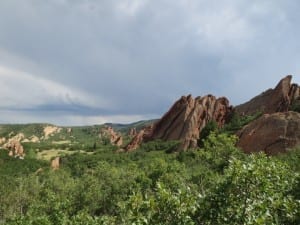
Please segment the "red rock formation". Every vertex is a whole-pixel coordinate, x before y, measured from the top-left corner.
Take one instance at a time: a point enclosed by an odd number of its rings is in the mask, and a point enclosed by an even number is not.
[[[238,133],[239,138],[238,147],[242,148],[246,153],[256,152],[260,151],[264,151],[266,154],[273,155],[278,153],[285,152],[290,148],[300,145],[300,114],[296,112],[284,112],[282,113],[266,114],[257,119],[246,126]]]
[[[133,137],[137,135],[137,133],[136,128],[131,128],[128,133],[128,136]]]
[[[212,95],[208,95],[203,97],[198,97],[194,99],[191,95],[187,96],[182,96],[159,121],[155,123],[151,129],[148,128],[147,132],[142,131],[134,137],[131,143],[126,148],[127,151],[131,151],[136,148],[143,141],[148,141],[158,139],[166,141],[173,140],[178,140],[182,142],[178,150],[186,150],[189,148],[193,148],[197,147],[197,143],[201,131],[209,121],[213,120],[216,121],[219,127],[223,126],[233,108],[229,106],[229,101],[223,97],[218,99]]]
[[[140,132],[135,135],[129,144],[125,147],[124,151],[129,152],[136,150],[145,139],[147,139],[149,140],[152,134],[153,129],[153,125],[151,125],[141,130],[140,131]]]
[[[135,135],[128,145],[125,147],[125,151],[128,152],[130,152],[136,150],[140,145],[143,142],[144,130],[143,128],[139,133]]]
[[[110,142],[112,145],[121,146],[123,143],[123,139],[121,135],[121,134],[116,133],[113,129],[112,127],[108,126],[107,126],[101,130],[101,132],[100,136],[103,137],[101,136],[108,137],[110,141]]]
[[[123,145],[123,140],[122,136],[119,136],[113,143],[114,145],[119,146],[119,147]]]
[[[252,115],[258,112],[267,113],[284,112],[288,111],[289,107],[290,107],[291,103],[299,98],[299,94],[300,88],[297,84],[291,84],[292,76],[288,75],[279,82],[275,89],[270,89],[255,97],[249,101],[239,106],[235,107],[236,112],[242,115]]]

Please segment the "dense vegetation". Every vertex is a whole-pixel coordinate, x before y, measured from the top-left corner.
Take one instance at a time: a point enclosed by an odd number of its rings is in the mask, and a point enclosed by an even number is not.
[[[51,170],[47,162],[28,157],[23,160],[8,157],[6,152],[1,151],[0,164],[0,224],[17,225],[58,225],[131,224],[159,224],[163,225],[198,224],[208,225],[241,224],[275,224],[296,225],[300,224],[300,168],[299,164],[300,156],[300,150],[296,149],[285,155],[274,157],[269,157],[263,154],[251,155],[245,155],[235,147],[236,137],[224,132],[217,132],[212,124],[212,132],[201,139],[201,148],[192,151],[168,154],[177,143],[171,142],[154,141],[143,145],[134,153],[115,153],[115,148],[106,143],[100,143],[91,155],[78,153],[63,156],[61,169],[55,171]]]

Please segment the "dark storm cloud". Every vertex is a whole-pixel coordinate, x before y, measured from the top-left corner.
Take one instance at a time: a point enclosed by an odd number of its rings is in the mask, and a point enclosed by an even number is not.
[[[47,119],[57,123],[99,123],[108,120],[123,121],[160,116],[179,97],[184,94],[203,95],[210,93],[220,96],[226,95],[234,105],[245,101],[267,88],[274,86],[279,79],[287,74],[294,74],[294,81],[300,82],[299,45],[299,3],[295,1],[216,1],[182,0],[178,1],[164,0],[155,1],[143,0],[98,1],[94,0],[50,0],[46,1],[30,0],[19,1],[15,0],[2,0],[0,4],[0,77],[2,121],[14,122],[12,115],[18,115],[18,122],[24,122]]]

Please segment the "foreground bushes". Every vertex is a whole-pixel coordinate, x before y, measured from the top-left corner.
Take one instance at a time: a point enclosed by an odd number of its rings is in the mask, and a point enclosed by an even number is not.
[[[297,172],[297,166],[288,165],[285,158],[273,158],[262,155],[245,156],[234,146],[236,139],[229,135],[212,133],[204,142],[204,147],[198,151],[176,154],[167,154],[157,151],[146,152],[142,150],[131,154],[117,154],[106,152],[93,155],[78,155],[68,156],[64,159],[66,163],[64,167],[58,171],[45,170],[39,173],[20,174],[8,169],[1,175],[0,196],[0,224],[45,225],[54,225],[135,224],[159,224],[163,225],[198,224],[208,225],[213,224],[280,224],[293,225],[300,224],[299,207],[299,182],[300,178]],[[3,166],[10,166],[3,161]]]

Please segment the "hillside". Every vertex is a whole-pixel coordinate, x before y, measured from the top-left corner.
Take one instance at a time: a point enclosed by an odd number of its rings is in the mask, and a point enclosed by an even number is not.
[[[51,124],[4,124],[0,125],[0,146],[6,148],[11,142],[18,141],[24,148],[25,154],[31,155],[35,155],[39,158],[48,160],[66,154],[72,154],[78,152],[92,152],[98,149],[107,148],[107,147],[116,149],[113,145],[123,146],[123,140],[120,140],[119,143],[114,143],[118,137],[122,137],[124,140],[124,144],[128,143],[129,139],[128,132],[132,129],[136,129],[137,131],[156,120],[150,120],[148,121],[141,121],[130,124],[114,124],[110,123],[101,125],[88,126],[62,127]]]

